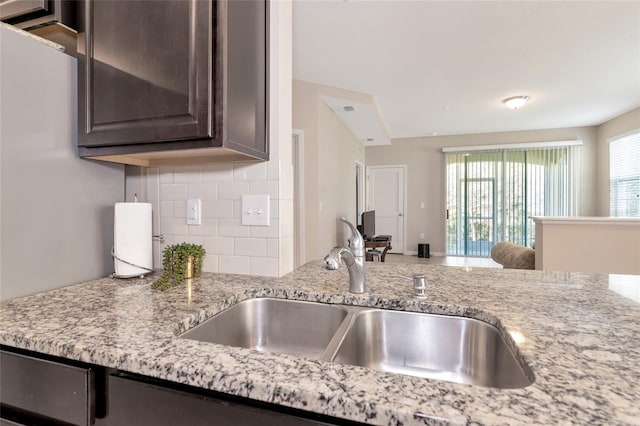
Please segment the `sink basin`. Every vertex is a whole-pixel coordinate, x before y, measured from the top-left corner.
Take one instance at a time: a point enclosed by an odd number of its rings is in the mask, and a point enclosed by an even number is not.
[[[289,354],[322,361],[362,366],[382,371],[454,382],[502,388],[521,388],[532,383],[521,364],[513,354],[497,328],[487,323],[469,318],[397,311],[269,298],[257,298],[240,302],[181,335],[180,338],[190,339],[269,352]]]
[[[181,335],[181,338],[191,339],[232,346],[254,349],[260,351],[289,354],[318,359],[349,312],[341,306],[281,299],[257,298],[240,302]]]
[[[462,383],[502,388],[521,388],[532,383],[496,328],[488,323],[468,318],[385,310],[366,310],[357,314],[352,325],[347,332],[334,358],[334,362],[363,366],[382,371]]]

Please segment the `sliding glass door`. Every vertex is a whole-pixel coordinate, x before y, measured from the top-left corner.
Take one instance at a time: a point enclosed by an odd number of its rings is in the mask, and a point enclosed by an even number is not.
[[[575,155],[575,147],[518,150],[499,150],[464,152],[451,152],[446,154],[447,192],[447,254],[452,255],[488,257],[493,245],[499,241],[509,241],[531,247],[534,243],[534,227],[530,216],[565,216],[571,214],[575,207],[575,175],[579,171],[571,169],[572,159]]]

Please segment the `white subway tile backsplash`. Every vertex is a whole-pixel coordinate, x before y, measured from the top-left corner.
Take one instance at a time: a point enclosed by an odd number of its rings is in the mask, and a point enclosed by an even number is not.
[[[276,258],[278,257],[279,249],[279,240],[277,239],[267,239],[267,257],[272,257]]]
[[[204,248],[208,255],[234,254],[235,242],[233,238],[217,237],[206,237],[206,236],[202,238]]]
[[[265,162],[258,163],[234,163],[234,181],[240,181],[265,180],[267,176],[267,167]]]
[[[278,276],[283,250],[289,252],[293,250],[283,247],[280,238],[282,220],[279,196],[279,178],[281,171],[277,160],[263,163],[224,163],[201,166],[151,168],[147,170],[147,194],[150,199],[156,198],[154,205],[154,234],[165,234],[165,242],[154,242],[154,266],[161,269],[162,251],[167,245],[188,242],[203,245],[207,252],[203,265],[203,271],[210,272],[245,274],[267,276]],[[271,223],[268,227],[256,226],[242,226],[241,221],[241,197],[248,194],[269,194]],[[202,225],[186,225],[186,199],[202,199]]]
[[[195,183],[202,182],[202,167],[198,166],[186,166],[182,167],[177,167],[173,168],[173,183]]]
[[[233,200],[203,200],[201,207],[202,211],[201,213],[203,218],[233,218]]]
[[[263,257],[267,255],[267,240],[263,238],[235,238],[235,254],[241,256],[259,256]]]
[[[265,194],[270,195],[271,199],[278,199],[278,181],[251,181],[250,184],[250,194],[259,195]]]
[[[190,236],[186,235],[181,237],[182,239],[183,240],[179,242],[184,242],[192,244],[196,244],[203,245],[203,237],[201,236]]]
[[[203,272],[210,272],[217,273],[218,271],[218,256],[216,255],[211,255],[207,254],[203,260],[203,269],[202,267]]]
[[[187,184],[160,184],[160,199],[164,201],[187,200]]]
[[[204,182],[202,183],[191,183],[187,185],[187,198],[190,199],[199,198],[205,200],[213,200],[217,199],[217,182]]]
[[[250,226],[243,226],[240,219],[220,219],[218,223],[218,235],[222,236],[237,237],[251,237],[251,231]]]
[[[241,274],[248,275],[251,273],[250,262],[250,258],[241,256],[225,256],[218,256],[218,272],[221,273]]]
[[[186,221],[186,201],[174,201],[173,210],[174,208],[174,217],[177,218],[181,218]]]
[[[151,201],[152,207],[152,234],[154,235],[158,235],[159,233],[160,219],[159,211],[159,207],[160,201]]]
[[[277,258],[255,257],[250,257],[250,274],[256,276],[263,276],[278,277],[278,271],[279,263]]]
[[[174,201],[160,201],[159,208],[160,219],[161,218],[173,218],[174,216]]]
[[[188,231],[189,235],[200,236],[218,236],[218,220],[214,218],[202,218],[201,225],[188,225]]]
[[[269,226],[250,226],[251,230],[250,233],[251,237],[260,238],[279,238],[279,219],[275,219],[271,218]]]
[[[165,235],[171,236],[182,235],[188,235],[186,221],[180,218],[160,218],[160,232]]]
[[[152,245],[153,257],[153,268],[156,269],[161,269],[162,267],[162,251],[164,246],[163,246],[159,240],[154,240]]]
[[[171,168],[164,167],[159,169],[159,181],[161,184],[168,183],[173,183],[173,169]]]
[[[242,201],[240,198],[239,200],[235,200],[233,201],[234,205],[234,212],[233,217],[236,218],[240,218],[241,220],[242,214]]]
[[[202,167],[202,177],[203,182],[217,182],[232,181],[234,176],[233,171],[233,163],[221,163]]]
[[[199,236],[177,235],[165,235],[164,241],[161,244],[161,248],[163,251],[165,247],[169,245],[182,244],[180,243],[198,244],[203,245],[203,237]]]
[[[153,201],[157,201],[160,199],[159,190],[159,169],[155,168],[151,168],[147,170],[147,201],[151,202]]]
[[[279,218],[279,202],[278,200],[270,199],[270,217],[275,219]]]
[[[267,180],[278,180],[279,178],[279,163],[276,161],[270,161],[267,165]]]
[[[250,194],[249,193],[250,186],[249,182],[226,182],[218,184],[218,199],[222,200],[225,199],[241,199],[242,195]]]

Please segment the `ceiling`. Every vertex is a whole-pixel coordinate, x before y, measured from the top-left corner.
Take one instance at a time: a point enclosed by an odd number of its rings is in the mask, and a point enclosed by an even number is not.
[[[359,0],[327,1],[295,0],[293,4],[293,77],[297,79],[364,93],[372,96],[380,114],[368,114],[374,120],[380,117],[391,138],[397,138],[597,125],[640,106],[640,1],[567,2],[489,1],[363,1]],[[521,110],[509,110],[501,103],[502,99],[516,95],[527,95],[531,99]]]

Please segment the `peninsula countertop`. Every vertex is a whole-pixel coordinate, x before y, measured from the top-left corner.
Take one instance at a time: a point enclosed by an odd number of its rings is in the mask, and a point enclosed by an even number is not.
[[[432,422],[499,424],[640,424],[640,277],[577,273],[508,270],[380,263],[367,263],[367,292],[361,295],[349,294],[346,268],[329,272],[314,261],[279,279],[205,273],[193,282],[190,295],[183,285],[164,292],[149,289],[152,278],[123,280],[101,279],[2,303],[0,307],[0,344],[67,358],[299,409],[372,424],[421,424]],[[517,343],[517,356],[522,357],[535,376],[535,383],[520,389],[496,389],[385,373],[361,367],[317,361],[177,338],[178,334],[238,302],[255,297],[272,297],[464,316],[491,322]],[[420,300],[412,296],[411,283],[393,275],[427,274],[427,299]],[[430,417],[425,419],[414,416],[417,411]]]

